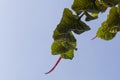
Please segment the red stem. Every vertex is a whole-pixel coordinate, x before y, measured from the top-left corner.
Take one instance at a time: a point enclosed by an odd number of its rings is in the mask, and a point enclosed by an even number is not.
[[[92,40],[96,39],[97,37],[97,35],[91,39]]]
[[[46,74],[48,74],[52,72],[56,67],[62,58],[61,55],[51,70],[45,73]]]

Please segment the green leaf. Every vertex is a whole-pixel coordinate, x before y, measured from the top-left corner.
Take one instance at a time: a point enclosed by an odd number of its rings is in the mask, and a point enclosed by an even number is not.
[[[88,21],[93,20],[98,18],[98,13],[94,13],[91,15],[87,12],[85,12],[86,17],[85,20],[86,21]]]
[[[64,41],[54,41],[51,47],[52,53],[52,55],[55,55],[64,53],[68,51],[70,49],[65,48],[62,43]]]
[[[87,24],[80,20],[78,24],[74,24],[73,31],[74,33],[79,34],[80,34],[86,31],[90,30],[90,28]]]
[[[110,10],[109,15],[107,17],[106,23],[108,23],[108,26],[115,26],[120,25],[120,19],[119,15],[117,11],[117,7],[112,7]]]
[[[120,2],[117,9],[117,11],[120,17]]]
[[[105,40],[110,40],[114,38],[118,31],[119,33],[120,29],[120,16],[118,12],[118,10],[119,6],[117,7],[113,7],[111,8],[107,17],[107,20],[106,21],[102,23],[101,27],[98,29],[97,34],[98,37]]]
[[[56,29],[58,32],[56,33],[63,34],[67,34],[71,32],[72,31],[76,31],[74,32],[79,31],[79,33],[84,33],[82,32],[90,30],[89,26],[83,22],[84,21],[79,20],[79,17],[72,14],[72,13],[69,9],[65,8],[63,14],[62,21],[61,19],[60,25],[59,23]]]
[[[101,26],[98,30],[97,33],[97,37],[98,37],[104,40],[110,40],[114,38],[116,34],[117,33],[112,33],[110,32],[111,26],[110,28],[106,22],[103,22]]]
[[[54,40],[60,40],[58,41],[63,40],[69,42],[76,42],[76,40],[73,34],[72,33],[72,32],[64,34],[60,34],[57,30],[56,28],[53,35]]]
[[[119,2],[120,4],[120,0],[101,0],[103,3],[109,6],[114,6],[118,4]]]
[[[76,47],[76,42],[70,42],[72,43],[64,41],[63,40],[62,45],[67,49],[75,49]]]
[[[97,7],[100,12],[105,12],[107,10],[108,6],[109,5],[106,5],[102,2],[104,1],[98,0],[96,0],[95,3]]]
[[[70,33],[68,32],[72,31],[73,23],[77,23],[78,21],[79,16],[76,16],[72,14],[72,10],[71,12],[68,8],[65,8],[63,12],[63,16],[60,22],[57,26],[57,28],[56,28],[59,33],[63,34]]]
[[[62,54],[68,51],[68,50],[72,50],[76,49],[76,42],[72,42],[60,41],[54,41],[51,47],[52,53],[53,55]]]
[[[61,54],[61,57],[65,59],[73,59],[74,55],[74,50],[70,50],[65,53]]]
[[[74,0],[72,7],[72,8],[76,13],[79,14],[79,12],[81,12],[81,11],[88,11],[88,12],[92,12],[92,13],[99,13],[99,12],[104,12],[106,10],[107,7],[103,6],[104,5],[99,3],[99,1],[96,2],[96,0]],[[96,3],[97,3],[97,4]],[[98,4],[99,3],[99,4]],[[101,6],[101,7],[100,7]]]

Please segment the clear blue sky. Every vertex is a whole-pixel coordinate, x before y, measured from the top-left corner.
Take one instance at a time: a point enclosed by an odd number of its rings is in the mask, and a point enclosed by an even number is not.
[[[59,23],[61,18],[62,14],[64,8],[70,8],[73,1],[74,0],[0,0],[0,80],[120,80],[120,55],[119,50],[120,42],[119,38],[120,34],[117,34],[116,38],[115,38],[111,41],[104,41],[100,39],[97,39],[93,41],[89,39],[96,35],[95,34],[101,22],[105,20],[106,16],[107,13],[101,14],[99,19],[92,21],[88,23],[91,27],[91,31],[89,31],[81,35],[77,36],[76,34],[78,51],[75,52],[75,56],[73,60],[65,60],[63,59],[59,65],[57,67],[51,74],[47,75],[43,74],[46,72],[54,65],[59,56],[53,56],[52,57],[50,48],[51,44],[53,41],[52,37],[53,31],[58,23]]]

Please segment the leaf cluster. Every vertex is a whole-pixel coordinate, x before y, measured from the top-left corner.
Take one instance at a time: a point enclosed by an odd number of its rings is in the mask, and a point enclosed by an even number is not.
[[[72,59],[74,56],[74,50],[78,49],[76,47],[76,40],[73,34],[73,32],[77,34],[80,34],[86,31],[90,30],[89,26],[84,23],[84,22],[80,20],[78,15],[74,15],[68,8],[65,8],[63,12],[63,16],[60,22],[57,26],[55,30],[54,31],[53,37],[54,41],[52,44],[51,48],[52,50],[52,54],[55,55],[60,54],[62,58],[68,59]]]
[[[98,18],[99,14],[100,13],[104,13],[109,7],[111,8],[106,20],[102,23],[100,28],[98,29],[97,33],[96,33],[99,38],[106,40],[110,40],[114,38],[118,31],[119,33],[120,29],[120,0],[74,0],[74,1],[71,7],[72,9],[72,10],[65,8],[63,12],[63,15],[60,22],[55,29],[53,35],[54,42],[52,44],[51,49],[51,53],[54,55],[60,55],[62,58],[67,59],[72,59],[74,56],[74,51],[77,50],[76,45],[77,45],[76,38],[75,38],[73,33],[77,34],[78,35],[82,34],[82,33],[90,30],[90,28],[85,22],[80,19],[84,16],[85,16],[85,21],[90,21]],[[73,10],[76,13],[74,14],[73,15]]]

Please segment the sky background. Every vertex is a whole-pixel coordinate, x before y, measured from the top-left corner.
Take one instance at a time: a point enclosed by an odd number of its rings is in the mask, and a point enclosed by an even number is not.
[[[63,9],[66,8],[71,8],[71,4],[73,3],[73,0],[0,0],[0,80],[120,80],[120,62],[119,64],[120,59],[119,46],[120,46],[119,39],[120,34],[116,34],[118,35],[112,40],[110,41],[104,41],[98,38],[93,41],[89,39],[95,36],[97,29],[100,25],[105,19],[108,12],[101,14],[99,19],[92,21],[88,23],[91,27],[91,30],[80,35],[75,35],[77,39],[77,45],[78,51],[75,51],[75,56],[73,60],[68,60],[62,59],[62,60],[57,67],[51,74],[45,75],[44,73],[48,71],[55,63],[59,56],[55,56],[51,55],[51,51],[50,48],[53,41],[52,37],[53,31],[58,23],[60,22],[62,15]]]

